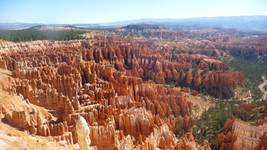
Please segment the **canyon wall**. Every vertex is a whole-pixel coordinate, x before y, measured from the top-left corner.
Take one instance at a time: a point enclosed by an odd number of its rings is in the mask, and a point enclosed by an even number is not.
[[[20,96],[21,103],[25,103],[30,108],[18,110],[6,107],[6,103],[1,105],[2,121],[11,125],[21,130],[25,130],[31,134],[48,137],[55,141],[65,141],[70,144],[80,143],[77,125],[79,118],[83,117],[89,126],[90,148],[103,150],[122,149],[189,149],[210,149],[207,143],[200,145],[196,144],[193,136],[189,133],[185,134],[181,139],[177,139],[174,132],[178,130],[188,131],[193,126],[192,109],[193,105],[186,95],[191,95],[190,89],[194,91],[205,91],[218,97],[231,98],[234,94],[233,90],[242,82],[242,74],[230,71],[228,66],[222,62],[204,55],[178,54],[173,53],[171,49],[158,47],[149,42],[135,41],[113,37],[96,36],[92,41],[68,41],[60,42],[40,41],[20,43],[3,43],[0,60],[0,68],[10,71],[10,79],[13,83],[7,88],[3,89],[11,95]],[[173,84],[189,88],[168,87],[166,84]]]

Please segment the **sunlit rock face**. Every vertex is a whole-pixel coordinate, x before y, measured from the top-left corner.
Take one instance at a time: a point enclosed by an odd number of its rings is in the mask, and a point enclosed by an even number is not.
[[[90,138],[90,130],[86,121],[83,117],[79,117],[76,123],[76,130],[78,141],[78,145],[79,143],[80,150],[89,150],[90,148],[91,141]]]
[[[119,38],[109,37],[105,39],[98,35],[89,44],[85,41],[69,41],[59,42],[41,41],[21,43],[2,43],[4,49],[1,53],[0,62],[2,68],[11,71],[10,80],[14,83],[4,89],[12,95],[20,96],[19,102],[23,103],[27,109],[18,110],[10,108],[5,104],[1,104],[1,112],[4,122],[22,130],[27,130],[30,134],[48,137],[56,141],[65,141],[70,144],[79,144],[81,149],[98,149],[102,150],[125,149],[199,149],[209,149],[208,145],[198,145],[191,134],[187,134],[181,139],[177,139],[174,132],[178,130],[187,130],[193,126],[192,111],[192,103],[188,98],[191,89],[197,90],[203,87],[211,93],[215,91],[222,97],[233,97],[233,90],[242,80],[240,73],[228,71],[228,66],[220,61],[202,55],[178,54],[173,54],[171,48],[159,48],[149,42],[131,41]],[[187,91],[176,87],[171,87],[163,85],[169,82],[190,88]]]
[[[261,149],[266,149],[266,138],[267,126],[265,125],[260,125],[258,126],[249,124],[249,123],[238,120],[232,119],[228,119],[230,120],[227,120],[224,126],[223,132],[222,132],[217,135],[216,144],[217,142],[217,147],[221,149],[237,150],[246,149],[244,150]]]

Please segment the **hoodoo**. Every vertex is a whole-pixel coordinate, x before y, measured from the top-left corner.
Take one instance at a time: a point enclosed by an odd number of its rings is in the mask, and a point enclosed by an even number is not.
[[[80,148],[80,150],[90,150],[90,146],[91,142],[90,137],[90,130],[86,121],[82,116],[79,116],[77,121],[76,124],[76,131],[78,139],[78,143]]]

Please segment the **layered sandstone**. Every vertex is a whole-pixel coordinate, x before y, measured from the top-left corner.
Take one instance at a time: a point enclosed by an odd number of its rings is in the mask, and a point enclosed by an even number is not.
[[[224,126],[223,132],[219,133],[216,140],[218,148],[222,150],[242,150],[262,149],[266,149],[266,135],[267,129],[266,125],[261,125],[257,126],[249,124],[249,123],[238,120],[232,119],[228,119],[230,120],[227,120]]]
[[[192,106],[201,107],[192,100],[187,98],[191,96],[190,89],[197,90],[205,89],[208,93],[218,92],[218,96],[227,98],[233,96],[233,90],[242,80],[240,73],[228,71],[228,66],[218,60],[202,55],[176,54],[169,48],[162,49],[148,42],[132,41],[120,38],[96,36],[93,43],[89,41],[71,41],[57,42],[41,41],[21,43],[10,43],[4,44],[0,60],[1,68],[9,70],[12,83],[8,86],[3,86],[3,90],[14,96],[20,96],[16,103],[21,104],[24,108],[16,109],[6,104],[1,104],[1,115],[3,121],[21,130],[25,130],[31,134],[50,138],[54,141],[64,141],[69,144],[79,143],[80,147],[85,149],[89,148],[110,150],[115,149],[191,149],[210,149],[207,144],[201,146],[196,143],[190,133],[180,140],[175,137],[174,130],[189,130],[193,125],[193,117]],[[81,136],[79,123],[81,115],[89,126],[86,130],[87,135]],[[170,83],[191,88],[187,90],[175,87],[167,87],[165,83]],[[86,142],[81,142],[84,137]]]

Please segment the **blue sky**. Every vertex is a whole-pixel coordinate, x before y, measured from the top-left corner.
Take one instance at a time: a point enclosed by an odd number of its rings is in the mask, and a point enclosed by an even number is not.
[[[267,15],[267,0],[0,0],[0,22],[16,22],[39,23],[56,23],[60,24],[69,23],[103,23],[117,21],[150,18],[148,19],[157,18],[186,18],[199,17],[222,16],[236,16]]]

